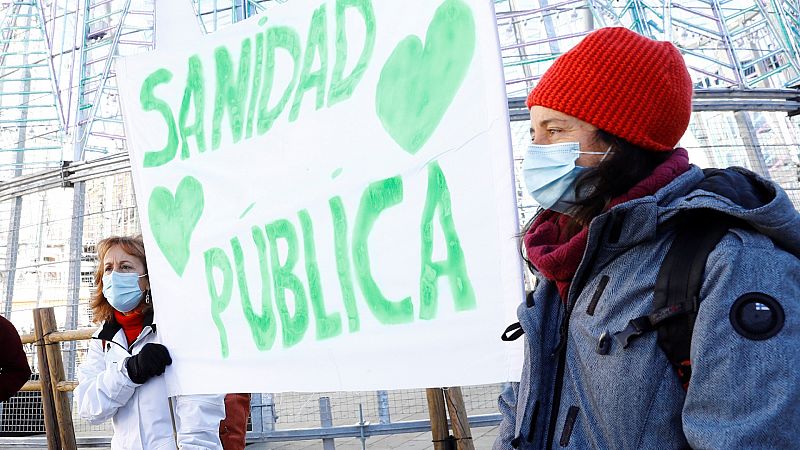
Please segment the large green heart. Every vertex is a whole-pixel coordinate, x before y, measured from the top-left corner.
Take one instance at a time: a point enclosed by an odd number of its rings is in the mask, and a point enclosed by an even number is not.
[[[149,221],[151,230],[160,249],[176,273],[181,277],[188,262],[190,254],[189,245],[192,234],[202,214],[204,207],[204,198],[202,186],[198,180],[190,176],[185,176],[178,185],[174,197],[166,187],[158,186],[151,192],[148,207]]]
[[[402,40],[391,54],[381,71],[376,94],[376,110],[384,128],[395,141],[410,154],[414,154],[425,144],[439,124],[465,77],[475,50],[475,24],[472,11],[463,0],[446,0],[437,9],[428,29],[424,46],[417,36],[411,35]]]

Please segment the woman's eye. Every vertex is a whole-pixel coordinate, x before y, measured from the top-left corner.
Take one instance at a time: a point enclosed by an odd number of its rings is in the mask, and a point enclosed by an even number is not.
[[[108,273],[112,271],[112,268],[111,267],[107,267],[104,269],[104,273]]]
[[[551,136],[561,131],[560,129],[548,129],[547,131]]]

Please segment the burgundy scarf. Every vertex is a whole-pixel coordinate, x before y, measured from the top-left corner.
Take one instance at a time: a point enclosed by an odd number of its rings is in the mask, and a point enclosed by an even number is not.
[[[539,215],[525,235],[523,240],[529,260],[547,279],[555,282],[562,301],[566,303],[570,285],[587,245],[588,227],[584,227],[573,233],[568,233],[570,217],[547,209]],[[633,187],[625,194],[612,200],[607,209],[624,202],[654,194],[689,169],[688,152],[678,147],[669,158],[655,169],[652,174]]]

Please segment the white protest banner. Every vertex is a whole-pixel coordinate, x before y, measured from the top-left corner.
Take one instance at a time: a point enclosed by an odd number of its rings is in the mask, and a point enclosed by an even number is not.
[[[199,39],[120,60],[117,68],[135,187],[146,245],[158,332],[174,359],[166,375],[170,393],[318,391],[387,389],[491,383],[512,379],[520,371],[519,347],[499,340],[522,298],[521,273],[515,238],[518,229],[505,93],[492,3],[485,0],[306,0],[271,6],[266,13]]]

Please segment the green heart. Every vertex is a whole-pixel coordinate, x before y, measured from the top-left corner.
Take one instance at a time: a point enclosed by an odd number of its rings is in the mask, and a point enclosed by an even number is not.
[[[202,186],[198,180],[190,176],[185,176],[178,185],[174,197],[167,188],[158,185],[151,193],[148,208],[150,226],[158,246],[172,267],[178,275],[182,276],[190,255],[189,244],[193,232],[202,214],[204,206],[204,198]]]
[[[384,128],[395,141],[410,154],[415,154],[428,140],[446,112],[465,77],[475,50],[475,24],[472,11],[463,0],[446,0],[437,9],[427,31],[425,46],[416,35],[409,35],[399,43],[382,68],[376,91],[376,110]]]

